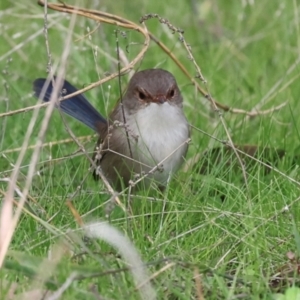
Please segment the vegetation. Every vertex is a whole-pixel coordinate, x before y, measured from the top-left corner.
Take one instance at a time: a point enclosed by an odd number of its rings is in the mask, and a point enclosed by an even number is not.
[[[147,13],[157,13],[176,27],[184,30],[184,40],[190,45],[193,56],[207,82],[196,81],[217,101],[231,108],[252,112],[251,116],[244,113],[236,113],[213,109],[206,97],[199,93],[170,57],[153,42],[136,69],[162,68],[174,73],[182,91],[186,116],[192,126],[191,139],[186,164],[172,179],[165,193],[155,190],[119,195],[125,211],[118,204],[109,214],[109,223],[129,238],[146,265],[157,299],[299,299],[299,258],[300,251],[299,162],[300,118],[298,119],[300,87],[300,4],[296,1],[263,0],[223,1],[219,0],[181,1],[172,4],[166,1],[87,1],[78,1],[78,6],[107,12],[127,19],[139,24],[139,18]],[[118,250],[105,240],[86,238],[82,224],[105,221],[111,197],[102,183],[94,181],[89,171],[89,162],[72,137],[70,131],[91,155],[97,138],[90,130],[67,116],[64,123],[58,111],[54,111],[48,125],[40,155],[34,154],[45,115],[44,107],[38,113],[37,120],[33,121],[35,110],[27,109],[37,103],[32,94],[32,83],[35,78],[47,76],[47,65],[49,61],[44,32],[45,17],[44,8],[29,0],[20,1],[2,0],[0,4],[0,66],[2,78],[0,92],[0,196],[2,204],[14,170],[19,169],[19,174],[14,194],[15,205],[21,198],[31,172],[35,172],[30,184],[26,204],[19,219],[7,252],[1,243],[0,251],[7,253],[0,272],[0,299],[40,299],[47,293],[46,299],[58,299],[60,290],[62,299],[141,299],[128,265]],[[117,43],[116,33],[117,29],[122,66],[136,57],[143,46],[143,37],[137,32],[77,16],[72,29],[72,16],[49,9],[47,14],[48,40],[53,70],[65,63],[66,78],[80,89],[118,70]],[[145,24],[158,40],[164,43],[194,78],[197,73],[195,66],[178,35],[156,19],[149,19]],[[84,93],[105,117],[121,95],[117,78]],[[242,165],[222,147],[230,143],[226,131],[243,152],[247,152],[246,144],[260,146],[253,160],[241,155]],[[10,228],[5,218],[10,218],[2,205],[0,234]],[[15,167],[22,148],[26,147],[25,155],[20,167]],[[124,74],[121,78],[122,89],[126,87],[130,76]],[[70,50],[67,60],[61,59],[66,47]],[[34,125],[32,134],[27,139],[26,134],[30,125]],[[38,158],[37,166],[33,163],[32,157]]]

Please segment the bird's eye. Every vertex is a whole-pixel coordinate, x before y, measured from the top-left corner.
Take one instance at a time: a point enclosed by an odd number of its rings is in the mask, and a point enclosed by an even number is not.
[[[147,99],[146,98],[146,95],[141,91],[139,91],[139,95],[138,93],[140,99],[143,100]]]
[[[171,89],[168,94],[169,98],[173,98],[175,94],[175,90],[173,89]]]

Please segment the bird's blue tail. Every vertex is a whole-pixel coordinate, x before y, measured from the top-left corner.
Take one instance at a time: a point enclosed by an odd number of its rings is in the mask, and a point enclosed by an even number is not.
[[[107,124],[106,120],[90,103],[83,94],[81,94],[60,102],[59,109],[65,113],[73,117],[91,128],[97,132],[99,124]],[[39,78],[34,81],[33,84],[34,95],[38,98],[45,102],[49,102],[53,91],[52,81],[47,82],[47,79]],[[66,96],[77,91],[77,89],[65,80],[62,86],[61,91],[58,96],[58,98],[61,96]],[[45,92],[43,95],[42,91],[46,83],[49,85],[45,88]]]

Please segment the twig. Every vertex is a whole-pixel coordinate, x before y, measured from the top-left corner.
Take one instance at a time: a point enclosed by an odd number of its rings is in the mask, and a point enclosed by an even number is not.
[[[75,273],[74,271],[66,280],[62,286],[56,291],[53,294],[46,298],[46,300],[55,300],[60,299],[62,295],[69,287],[73,282],[77,275],[76,271]]]
[[[52,73],[52,58],[49,45],[48,34],[48,18],[47,11],[48,9],[47,4],[48,0],[45,0],[44,13],[44,35],[46,48],[48,59],[46,72],[50,74]]]
[[[198,300],[204,300],[203,289],[201,279],[201,273],[200,275],[198,267],[194,267],[194,275],[195,285],[195,289],[197,297]]]
[[[74,141],[72,138],[67,138],[69,139],[65,139],[51,142],[43,143],[42,146],[43,148],[47,147],[51,147],[57,145],[70,143]],[[9,149],[5,150],[0,153],[2,154],[6,154],[10,153],[19,152],[21,151],[22,147],[17,147],[19,148]],[[98,136],[96,135],[87,135],[89,136],[85,136],[77,137],[78,140],[86,140],[90,141],[92,138]],[[27,150],[35,149],[38,145],[36,143],[35,145],[31,145],[27,147]]]
[[[125,112],[123,102],[123,97],[121,85],[121,75],[120,73],[118,79],[120,98],[120,103],[122,111],[123,119],[123,123],[125,124],[125,128],[127,123],[126,120]],[[119,73],[121,68],[120,66],[120,62],[119,45],[118,34],[118,30],[115,30],[116,43],[117,53],[118,69]],[[129,149],[130,157],[133,158],[131,146],[128,130],[125,130],[126,134],[127,141]]]

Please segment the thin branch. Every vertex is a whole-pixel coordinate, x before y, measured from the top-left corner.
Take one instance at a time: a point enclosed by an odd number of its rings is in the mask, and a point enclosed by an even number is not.
[[[125,123],[125,129],[127,124],[126,120],[125,111],[123,103],[123,97],[121,83],[121,74],[119,74],[118,80],[120,96],[120,105],[122,110],[123,120],[124,125]],[[119,44],[118,34],[118,30],[115,30],[116,42],[117,54],[118,68],[119,73],[121,68],[120,63]],[[130,157],[133,158],[131,146],[128,130],[125,130],[126,134],[127,141],[129,149]]]

